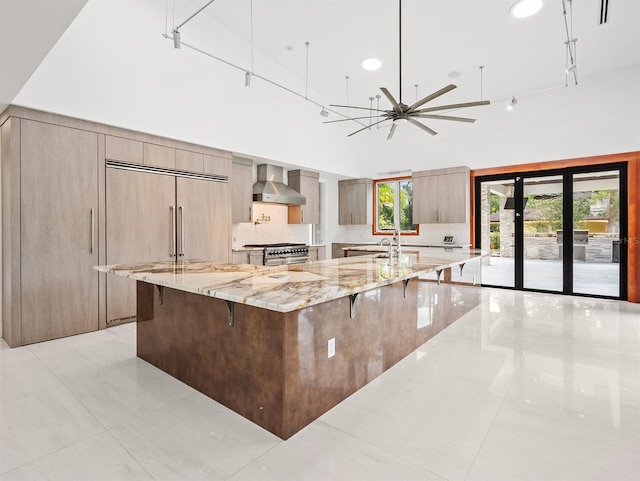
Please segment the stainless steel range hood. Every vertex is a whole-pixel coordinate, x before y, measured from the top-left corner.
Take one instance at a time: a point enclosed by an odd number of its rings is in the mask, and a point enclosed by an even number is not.
[[[257,166],[257,181],[253,186],[253,201],[271,203],[290,205],[305,205],[306,201],[305,197],[284,183],[284,168],[268,164],[262,164]]]

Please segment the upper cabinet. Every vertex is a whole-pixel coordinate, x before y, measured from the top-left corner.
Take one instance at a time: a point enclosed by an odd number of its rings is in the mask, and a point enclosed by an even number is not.
[[[470,172],[468,167],[455,167],[450,168],[416,172],[412,173],[413,187],[413,222],[419,224],[450,223],[468,223],[470,206]]]
[[[305,197],[306,204],[301,206],[289,206],[288,215],[288,222],[291,224],[319,224],[319,173],[305,170],[292,170],[288,172],[288,185]]]
[[[252,222],[253,184],[253,163],[251,160],[238,157],[234,157],[232,165],[231,186],[231,201],[232,223],[243,223]]]
[[[176,169],[176,149],[159,145],[147,143],[144,143],[144,164],[152,166],[170,169]]]
[[[175,166],[176,170],[195,172],[203,172],[204,166],[204,154],[180,149],[176,149],[175,154]]]
[[[120,137],[106,135],[105,141],[106,143],[106,159],[131,163],[140,164],[144,164],[143,142]]]
[[[372,222],[372,187],[373,181],[370,179],[355,179],[339,181],[339,225],[370,225]]]

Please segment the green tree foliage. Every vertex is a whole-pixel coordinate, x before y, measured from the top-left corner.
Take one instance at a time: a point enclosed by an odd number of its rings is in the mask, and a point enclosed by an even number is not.
[[[399,196],[400,206],[400,227],[402,231],[415,231],[418,227],[412,222],[413,200],[412,180],[406,180],[398,182],[396,181],[391,182],[377,183],[377,196],[378,230],[394,230],[396,225],[395,222],[394,208],[396,200],[396,189]]]

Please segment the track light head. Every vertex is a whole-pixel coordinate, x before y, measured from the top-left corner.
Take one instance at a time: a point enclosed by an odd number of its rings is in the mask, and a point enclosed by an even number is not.
[[[181,43],[180,32],[176,29],[175,28],[172,32],[173,36],[174,48],[176,49],[180,49],[181,47]]]
[[[321,112],[320,113],[321,116],[325,117],[325,118],[329,116],[329,113],[324,107],[323,105]]]
[[[511,101],[507,106],[507,110],[511,111],[512,110],[513,110],[516,105],[518,101],[517,100],[514,95]]]
[[[575,63],[572,63],[571,65],[566,68],[565,72],[568,74],[575,70],[576,68],[576,67]]]
[[[245,87],[248,88],[250,87],[251,81],[251,73],[248,71],[246,71],[245,74]]]

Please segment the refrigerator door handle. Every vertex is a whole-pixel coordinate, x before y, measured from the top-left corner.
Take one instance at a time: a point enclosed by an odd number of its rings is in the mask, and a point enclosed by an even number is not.
[[[171,227],[170,232],[170,252],[169,256],[172,258],[176,258],[176,225],[175,206],[169,206],[170,214],[170,223]]]
[[[179,206],[179,212],[180,232],[179,253],[179,257],[185,257],[185,238],[184,215],[184,210],[183,206]]]

